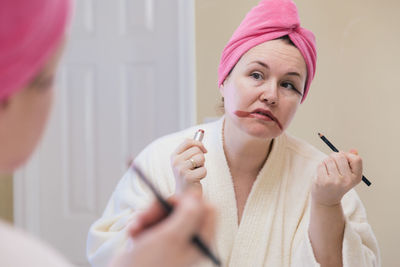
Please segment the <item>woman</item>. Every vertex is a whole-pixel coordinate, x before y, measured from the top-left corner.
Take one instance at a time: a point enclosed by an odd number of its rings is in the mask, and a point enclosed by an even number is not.
[[[225,115],[217,122],[198,126],[158,139],[142,151],[135,161],[153,180],[164,194],[173,195],[188,187],[202,188],[204,197],[216,205],[218,213],[217,237],[214,246],[225,266],[380,266],[379,251],[375,237],[367,221],[365,211],[353,187],[361,181],[362,171],[362,162],[356,151],[335,153],[327,156],[310,145],[285,133],[299,106],[305,99],[315,72],[316,60],[315,40],[313,34],[300,26],[296,6],[291,0],[264,0],[249,12],[224,49],[219,68],[219,88],[224,101]],[[90,260],[96,266],[103,266],[96,260],[104,254],[100,249],[112,251],[114,247],[124,245],[119,233],[127,221],[135,220],[136,212],[146,206],[148,193],[132,172],[128,172],[122,179],[114,192],[102,218],[93,224],[89,233],[88,251]],[[203,143],[190,139],[198,127],[206,131]],[[107,240],[99,240],[98,236],[106,233],[110,236]]]
[[[63,50],[66,29],[71,11],[71,0],[0,0],[0,173],[10,173],[26,161],[38,142],[45,125],[52,101],[54,75]],[[137,223],[129,228],[129,238],[135,239],[136,245],[133,249],[125,250],[113,258],[112,266],[159,266],[162,261],[167,266],[187,266],[200,258],[201,254],[188,241],[192,235],[198,231],[209,241],[213,228],[213,210],[194,193],[189,193],[175,200],[176,211],[163,222],[157,223],[166,216],[160,206],[156,203],[138,217]],[[0,266],[24,267],[29,266],[71,266],[58,253],[26,234],[0,221]]]

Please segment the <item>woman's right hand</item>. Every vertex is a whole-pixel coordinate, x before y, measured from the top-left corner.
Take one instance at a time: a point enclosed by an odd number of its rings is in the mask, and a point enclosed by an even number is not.
[[[206,168],[204,167],[205,159],[204,155],[207,151],[202,142],[191,139],[186,139],[175,151],[171,156],[171,163],[176,182],[176,192],[179,193],[189,187],[193,187],[197,188],[201,190],[201,186],[200,181],[206,176],[207,172]]]

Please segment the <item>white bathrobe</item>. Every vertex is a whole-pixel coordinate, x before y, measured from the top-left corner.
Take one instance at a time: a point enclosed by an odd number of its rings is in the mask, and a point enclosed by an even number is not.
[[[62,256],[53,249],[36,239],[20,230],[17,229],[5,223],[0,220],[0,266],[3,267],[72,267]]]
[[[165,197],[173,195],[175,190],[175,182],[170,163],[170,155],[185,138],[192,138],[197,129],[205,129],[205,136],[203,142],[208,151],[205,155],[206,159],[207,176],[201,181],[204,197],[216,207],[218,216],[217,233],[212,248],[222,261],[224,266],[236,267],[287,266],[306,267],[319,266],[315,259],[308,235],[311,181],[316,174],[317,166],[326,155],[304,142],[284,134],[275,139],[268,159],[257,177],[246,203],[240,224],[238,225],[237,209],[232,179],[222,146],[223,118],[216,122],[201,125],[160,138],[145,148],[135,160],[136,165],[148,176]],[[127,239],[124,228],[130,220],[134,220],[135,212],[145,208],[152,200],[153,196],[132,171],[128,171],[117,186],[101,218],[92,225],[89,232],[87,250],[89,260],[95,267],[106,266],[115,250],[125,246]],[[353,189],[343,197],[342,203],[346,220],[343,246],[343,267],[357,267],[380,266],[380,258],[377,242],[370,226],[367,221],[365,209],[355,191]],[[196,266],[214,266],[206,259]]]

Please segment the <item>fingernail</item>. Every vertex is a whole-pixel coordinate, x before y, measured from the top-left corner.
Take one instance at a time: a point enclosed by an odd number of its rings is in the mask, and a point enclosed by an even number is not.
[[[353,154],[358,155],[358,151],[355,149],[351,149],[350,152],[351,153]]]

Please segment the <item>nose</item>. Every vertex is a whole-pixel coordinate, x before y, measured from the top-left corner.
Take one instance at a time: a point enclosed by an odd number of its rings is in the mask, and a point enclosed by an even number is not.
[[[266,83],[261,94],[260,95],[260,100],[268,105],[277,105],[279,97],[278,96],[278,86],[276,82],[272,81]]]

